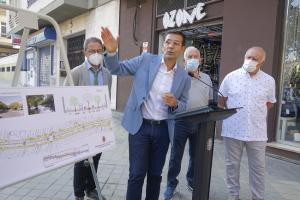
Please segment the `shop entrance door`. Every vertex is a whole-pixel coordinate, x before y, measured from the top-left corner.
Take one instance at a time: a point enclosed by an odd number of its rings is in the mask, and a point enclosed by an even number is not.
[[[202,59],[202,64],[199,66],[201,71],[209,75],[212,81],[213,85],[216,89],[219,87],[220,81],[220,65],[222,37],[222,32],[223,24],[219,24],[206,26],[197,25],[199,26],[188,27],[184,29],[181,28],[177,30],[180,31],[186,36],[186,47],[190,46],[194,46],[200,51]],[[162,32],[160,35],[159,46],[159,50],[162,50],[163,40],[167,32]],[[218,93],[214,90],[214,99],[217,100]],[[183,54],[182,57],[179,61],[180,64],[183,64]]]
[[[39,86],[49,86],[50,84],[51,66],[51,55],[50,46],[47,46],[39,49],[41,50],[39,51],[40,55],[40,59],[39,66],[40,66],[39,71]]]
[[[37,70],[37,68],[35,64],[35,56],[36,56],[34,51],[32,50],[27,52],[26,53],[26,60],[27,70],[26,83],[30,86],[36,86]]]

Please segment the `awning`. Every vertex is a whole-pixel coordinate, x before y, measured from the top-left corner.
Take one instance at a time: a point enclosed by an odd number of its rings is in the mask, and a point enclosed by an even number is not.
[[[54,28],[52,27],[46,27],[32,34],[29,38],[27,42],[27,46],[40,46],[46,43],[48,43],[56,40],[56,32]]]

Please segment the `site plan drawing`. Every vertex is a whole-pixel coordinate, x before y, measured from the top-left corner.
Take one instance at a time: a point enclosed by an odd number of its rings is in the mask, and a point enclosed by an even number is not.
[[[0,88],[0,164],[1,168],[0,173],[0,188],[65,165],[71,163],[84,159],[106,150],[114,146],[115,140],[112,130],[112,120],[109,94],[107,86],[72,86],[74,87],[40,88]]]

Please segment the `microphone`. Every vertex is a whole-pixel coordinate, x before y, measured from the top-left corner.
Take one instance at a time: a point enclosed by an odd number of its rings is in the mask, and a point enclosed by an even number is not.
[[[194,72],[188,72],[188,75],[192,77],[192,78],[196,78],[196,79],[209,87],[213,89],[213,91],[214,91],[221,95],[224,99],[225,97],[219,90],[212,86],[207,83],[199,78],[200,77],[195,77],[193,73]],[[218,106],[218,102],[216,102],[213,100],[209,100],[209,106],[213,108],[221,108],[219,107]],[[227,109],[226,103],[225,105],[225,109]]]

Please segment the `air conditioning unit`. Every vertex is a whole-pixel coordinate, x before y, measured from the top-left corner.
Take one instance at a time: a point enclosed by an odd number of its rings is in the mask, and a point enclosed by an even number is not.
[[[9,11],[8,19],[7,34],[10,35],[13,33],[15,33],[21,30],[22,28],[19,23],[20,21],[19,17],[17,13],[12,11]]]

